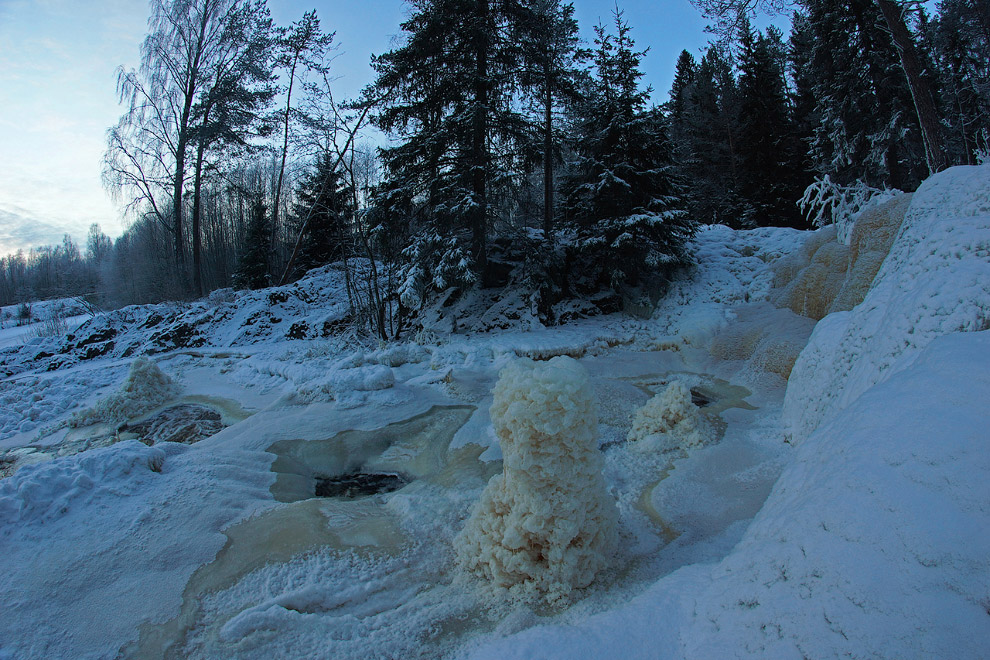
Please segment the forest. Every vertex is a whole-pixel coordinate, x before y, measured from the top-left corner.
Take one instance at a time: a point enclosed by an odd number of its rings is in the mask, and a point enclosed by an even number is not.
[[[347,272],[353,324],[384,340],[414,329],[418,310],[433,301],[481,288],[520,291],[547,325],[575,316],[650,306],[693,257],[687,243],[699,225],[811,227],[836,220],[844,210],[888,189],[912,191],[928,176],[951,165],[975,163],[986,155],[990,133],[990,5],[984,0],[942,0],[936,4],[888,0],[695,0],[713,23],[713,39],[702,53],[681,52],[669,95],[643,86],[637,31],[617,5],[610,21],[594,26],[594,43],[582,42],[572,5],[556,0],[411,0],[395,48],[372,59],[377,78],[355,99],[339,99],[334,92],[335,33],[311,11],[289,26],[274,25],[264,0],[153,0],[139,68],[119,70],[120,121],[108,129],[102,177],[107,191],[128,211],[129,228],[114,241],[93,224],[82,248],[71,239],[0,258],[0,305],[76,295],[101,308],[196,298],[226,287],[254,289],[291,282],[313,267],[340,261]],[[791,32],[754,28],[749,19],[755,9],[789,13]]]

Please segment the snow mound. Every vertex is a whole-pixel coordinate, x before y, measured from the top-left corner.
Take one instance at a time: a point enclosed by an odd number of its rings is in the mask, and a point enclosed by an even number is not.
[[[135,440],[120,442],[114,446],[51,461],[24,466],[14,475],[0,482],[0,536],[12,531],[14,523],[26,521],[33,525],[53,520],[65,514],[71,507],[84,506],[101,490],[109,490],[119,493],[126,491],[133,474],[161,471],[166,455],[162,449],[149,447]]]
[[[637,442],[637,449],[641,451],[665,451],[674,449],[700,446],[713,439],[716,434],[716,429],[710,421],[691,400],[691,392],[685,384],[679,381],[674,381],[636,412],[631,429],[627,436],[627,440]]]
[[[69,423],[73,428],[99,422],[115,424],[143,414],[163,404],[178,394],[179,389],[175,382],[152,361],[144,357],[138,357],[131,365],[127,378],[118,391],[100,400],[91,408],[74,414]]]
[[[525,358],[514,361],[504,368],[495,387],[491,415],[503,454],[503,474],[491,478],[465,528],[454,541],[459,563],[467,570],[488,579],[495,587],[507,589],[514,598],[544,597],[550,603],[567,601],[573,589],[587,587],[606,564],[616,545],[617,508],[607,492],[602,474],[603,458],[597,447],[597,423],[593,391],[586,370],[575,360],[561,355],[541,364]]]
[[[915,193],[897,238],[863,302],[850,311],[831,314],[817,325],[807,346],[795,364],[784,401],[783,422],[796,441],[804,439],[827,418],[848,406],[871,386],[884,380],[910,362],[898,359],[915,354],[938,336],[958,331],[977,331],[990,328],[990,165],[975,167],[955,167],[929,178]]]

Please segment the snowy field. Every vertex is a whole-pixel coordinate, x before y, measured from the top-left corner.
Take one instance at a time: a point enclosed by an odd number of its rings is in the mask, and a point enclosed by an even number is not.
[[[674,286],[650,320],[610,315],[547,329],[531,327],[427,337],[394,346],[366,346],[339,333],[347,313],[342,275],[329,266],[290,286],[247,293],[222,291],[199,303],[134,307],[75,321],[63,337],[37,337],[5,326],[0,341],[0,658],[803,658],[982,658],[990,647],[990,250],[990,166],[953,168],[930,179],[915,193],[864,214],[843,245],[833,230],[705,228],[693,242],[698,268]],[[546,599],[522,589],[501,589],[463,568],[458,539],[489,480],[503,472],[503,456],[490,412],[499,371],[523,357],[541,362],[557,356],[573,357],[590,380],[605,493],[615,504],[615,540],[591,583]]]

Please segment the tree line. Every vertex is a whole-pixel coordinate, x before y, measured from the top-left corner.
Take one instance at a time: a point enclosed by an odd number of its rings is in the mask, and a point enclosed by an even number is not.
[[[259,287],[291,281],[313,267],[339,261],[345,265],[356,320],[384,339],[411,328],[424,304],[478,287],[508,286],[525,294],[545,321],[556,321],[561,301],[580,299],[605,312],[646,301],[691,260],[685,246],[698,224],[810,226],[795,203],[814,180],[911,190],[930,173],[951,164],[974,162],[986,150],[990,119],[990,8],[984,0],[942,0],[935,16],[911,0],[697,0],[721,31],[702,53],[681,52],[668,100],[657,105],[641,81],[644,56],[621,10],[594,29],[594,43],[582,43],[572,5],[556,0],[411,0],[396,47],[372,60],[376,78],[358,98],[342,104],[333,94],[333,34],[323,30],[314,11],[287,27],[275,26],[262,0],[154,0],[140,68],[119,72],[118,89],[126,111],[109,133],[103,173],[106,185],[131,211],[134,221],[101,264],[100,293],[110,305],[195,297],[225,286]],[[756,8],[793,11],[790,34],[750,26],[749,13]],[[359,137],[369,123],[388,136],[378,149]]]

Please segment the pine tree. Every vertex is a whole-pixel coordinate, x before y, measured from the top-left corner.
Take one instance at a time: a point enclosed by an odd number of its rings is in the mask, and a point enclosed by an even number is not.
[[[740,36],[739,88],[741,125],[739,146],[743,165],[740,190],[754,210],[756,225],[804,225],[796,204],[803,191],[812,181],[812,176],[802,177],[802,161],[788,102],[785,75],[785,54],[780,34],[771,26],[766,35],[755,33],[744,22]]]
[[[296,261],[296,272],[303,273],[312,268],[334,262],[349,255],[349,224],[354,214],[353,191],[346,182],[341,171],[332,169],[336,162],[336,157],[328,152],[320,156],[312,173],[302,179],[296,190],[297,200],[293,208],[297,227],[303,225],[307,218],[304,237]]]
[[[259,289],[270,285],[269,267],[270,263],[270,251],[268,245],[269,219],[266,207],[262,195],[257,194],[252,204],[238,268],[233,277],[234,285],[240,288]]]
[[[673,171],[671,147],[664,118],[658,109],[645,109],[650,90],[639,88],[640,62],[645,51],[636,51],[630,28],[617,9],[614,15],[615,34],[608,33],[602,25],[596,26],[595,77],[573,147],[577,157],[574,170],[564,182],[564,216],[577,230],[576,271],[598,286],[609,286],[616,290],[636,285],[648,274],[664,277],[686,262],[684,245],[694,229],[684,210],[678,183]]]

